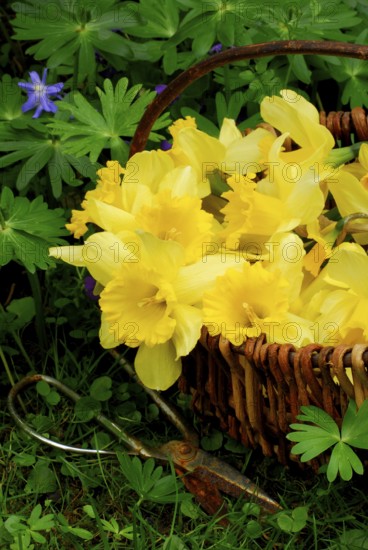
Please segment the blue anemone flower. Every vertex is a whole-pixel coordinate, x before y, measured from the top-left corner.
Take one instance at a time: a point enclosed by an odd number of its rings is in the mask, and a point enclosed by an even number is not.
[[[25,89],[28,95],[28,99],[22,106],[22,111],[26,112],[34,108],[37,108],[32,118],[38,118],[43,111],[55,113],[58,108],[48,96],[53,95],[57,97],[55,98],[61,99],[59,93],[62,89],[64,85],[63,83],[59,83],[50,85],[46,85],[47,69],[43,70],[42,80],[36,71],[32,71],[29,73],[32,83],[25,83],[19,82],[18,84],[21,88]]]

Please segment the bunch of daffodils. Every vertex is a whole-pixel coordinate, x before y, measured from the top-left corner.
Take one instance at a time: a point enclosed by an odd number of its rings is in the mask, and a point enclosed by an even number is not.
[[[313,342],[330,345],[368,342],[368,258],[364,247],[368,242],[368,145],[361,145],[358,160],[339,167],[332,134],[320,124],[317,109],[302,97],[289,90],[283,90],[280,97],[266,97],[261,104],[261,115],[265,123],[244,137],[233,120],[225,119],[216,139],[199,130],[193,118],[177,120],[171,127],[172,148],[166,151],[154,150],[134,154],[124,168],[113,160],[98,172],[99,179],[96,188],[87,192],[81,210],[73,211],[68,228],[77,239],[89,232],[82,245],[50,248],[51,255],[75,266],[84,266],[95,280],[101,312],[100,342],[105,349],[122,344],[136,349],[135,370],[146,387],[164,390],[171,386],[181,374],[181,358],[189,354],[199,340],[202,326],[206,327],[210,335],[219,335],[238,346],[248,338],[265,333],[269,342],[288,343],[300,346]]]

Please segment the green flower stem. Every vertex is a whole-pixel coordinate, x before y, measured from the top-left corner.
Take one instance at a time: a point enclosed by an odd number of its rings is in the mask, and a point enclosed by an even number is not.
[[[36,323],[36,330],[39,344],[42,349],[47,349],[46,328],[44,318],[44,314],[42,304],[42,298],[41,289],[37,273],[38,272],[32,273],[27,270],[28,279],[31,287],[33,297],[35,301]]]
[[[0,345],[0,358],[3,364],[10,383],[14,388],[15,385],[15,381],[12,374],[4,353],[2,348]],[[26,408],[22,400],[18,395],[18,400],[21,406],[24,413],[27,413]]]
[[[18,346],[24,358],[32,370],[34,366],[25,349],[20,338],[17,332],[12,330],[10,332],[14,340]],[[0,306],[0,311],[5,312],[5,310],[1,303]],[[10,377],[9,379],[14,386],[14,380],[13,383]]]
[[[34,365],[26,351],[19,336],[16,331],[11,331],[11,334],[22,354],[27,363],[32,370],[34,369]]]

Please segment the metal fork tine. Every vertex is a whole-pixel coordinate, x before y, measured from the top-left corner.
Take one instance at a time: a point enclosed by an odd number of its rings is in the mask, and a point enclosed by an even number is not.
[[[74,402],[78,402],[82,397],[76,392],[58,380],[49,376],[40,374],[35,374],[24,378],[19,382],[13,386],[9,393],[7,402],[10,413],[17,425],[27,433],[36,439],[51,446],[68,451],[85,454],[98,454],[115,455],[115,451],[108,451],[96,449],[86,449],[63,444],[47,438],[41,435],[20,418],[15,408],[14,401],[17,395],[25,388],[40,381],[45,381],[50,385],[55,387]],[[165,455],[158,449],[151,448],[135,437],[130,435],[117,424],[113,422],[100,413],[92,417],[100,424],[126,445],[130,450],[130,454],[136,454],[146,458],[151,457],[165,460]]]

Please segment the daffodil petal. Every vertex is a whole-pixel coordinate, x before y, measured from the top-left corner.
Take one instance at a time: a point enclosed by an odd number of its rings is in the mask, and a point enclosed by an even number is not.
[[[172,197],[183,197],[187,196],[194,197],[198,197],[198,181],[196,173],[191,166],[179,166],[167,173],[163,178],[158,189],[161,191],[166,190],[171,190]]]
[[[330,261],[326,269],[324,279],[328,283],[343,287],[352,289],[355,294],[362,297],[368,298],[368,285],[366,276],[368,272],[368,257],[363,248],[354,243],[342,243],[345,245],[338,248],[338,255],[335,262]]]
[[[296,301],[299,296],[303,280],[303,261],[305,254],[303,243],[300,237],[293,233],[277,234],[277,239],[271,239],[272,244],[277,246],[270,247],[270,255],[267,261],[263,264],[269,272],[276,272],[282,275],[283,278],[289,282],[289,287],[288,294],[290,303]]]
[[[364,143],[362,143],[362,144],[359,151],[359,162],[365,170],[365,172],[368,172],[368,144]]]
[[[188,355],[190,351],[194,348],[200,336],[202,323],[202,314],[200,309],[189,305],[179,304],[173,308],[171,315],[176,321],[176,327],[172,338],[176,351],[176,358]]]
[[[102,311],[101,318],[101,323],[99,331],[100,345],[105,349],[111,349],[117,347],[119,343],[117,331],[117,323],[111,323],[107,321],[106,317]]]
[[[201,301],[204,291],[212,287],[217,277],[224,274],[229,267],[237,268],[241,270],[244,261],[238,253],[232,254],[219,253],[211,255],[206,255],[205,251],[202,260],[190,265],[182,267],[179,271],[177,277],[173,283],[173,285],[179,303],[193,305]],[[220,251],[221,247],[214,243],[208,243],[203,251],[215,250]]]
[[[231,143],[226,150],[221,169],[224,172],[232,174],[245,175],[262,171],[266,167],[263,163],[266,159],[261,144],[264,139],[273,140],[273,136],[266,129],[258,128],[248,135],[241,138]]]
[[[334,139],[331,133],[323,126],[319,124],[319,114],[316,108],[308,101],[300,95],[291,90],[283,90],[280,97],[274,96],[264,98],[260,106],[261,115],[264,120],[283,133],[289,132],[293,140],[303,148],[308,147],[312,151],[316,148],[316,144],[321,147],[322,156],[326,157],[330,149],[334,148]]]
[[[91,221],[103,229],[115,233],[125,230],[132,230],[137,229],[137,224],[135,218],[132,214],[114,206],[95,199],[90,199],[87,201],[86,210],[90,216]]]
[[[340,169],[331,179],[327,181],[329,189],[331,192],[335,200],[340,213],[344,217],[354,213],[362,212],[366,214],[368,213],[368,191],[355,176],[343,169]]]
[[[180,359],[176,360],[176,350],[171,340],[165,343],[152,347],[141,344],[136,355],[134,366],[137,374],[142,383],[148,388],[156,390],[165,390],[174,384],[181,374],[182,367]]]
[[[228,118],[224,118],[220,131],[219,137],[219,141],[227,147],[236,140],[243,137],[241,133],[238,129],[234,120]]]
[[[49,248],[48,252],[50,256],[63,261],[69,264],[80,267],[85,266],[85,259],[83,251],[85,245],[77,245],[73,246],[57,246]]]
[[[137,239],[134,233],[126,232],[124,235],[127,240],[125,242],[116,235],[108,232],[100,232],[92,235],[86,240],[84,245],[78,246],[63,246],[53,247],[49,249],[49,254],[54,257],[72,265],[86,267],[90,273],[101,285],[105,286],[113,277],[115,272],[121,264],[128,262],[137,262],[139,259],[134,252],[138,252]],[[130,246],[134,243],[134,247]]]
[[[137,153],[131,157],[127,163],[123,183],[142,184],[149,187],[149,188],[154,194],[158,191],[160,183],[166,174],[175,167],[172,159],[165,152],[158,150],[153,150],[151,151],[145,151]]]

